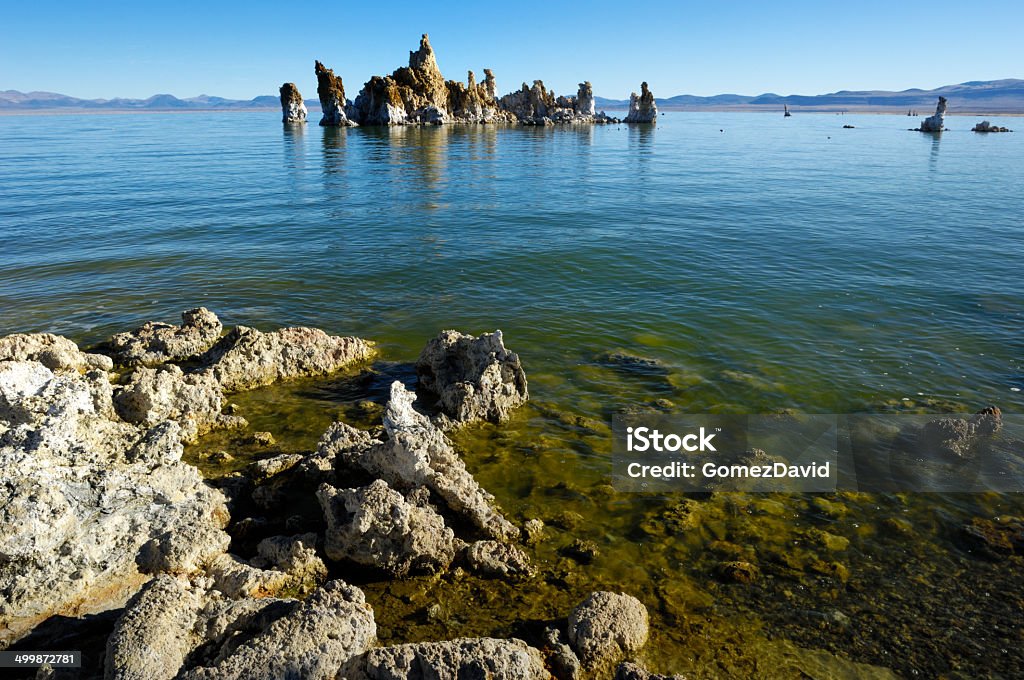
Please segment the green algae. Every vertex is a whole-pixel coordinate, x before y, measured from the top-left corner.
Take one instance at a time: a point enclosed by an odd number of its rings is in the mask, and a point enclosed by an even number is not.
[[[652,636],[642,659],[653,669],[697,678],[740,677],[887,677],[978,669],[974,648],[1012,649],[1021,631],[1011,614],[1024,610],[1020,600],[988,598],[963,579],[985,578],[996,591],[1021,592],[1020,570],[979,561],[965,554],[955,538],[956,528],[970,516],[1020,513],[1021,499],[993,494],[957,495],[877,495],[849,492],[822,495],[721,493],[659,495],[616,493],[610,485],[610,414],[625,398],[560,400],[553,398],[565,385],[543,373],[530,383],[534,399],[504,424],[468,426],[451,435],[470,470],[516,524],[541,519],[539,538],[524,547],[538,569],[535,578],[513,581],[481,578],[457,567],[445,574],[394,581],[343,565],[332,565],[332,575],[361,585],[374,609],[384,644],[471,636],[516,636],[538,643],[544,626],[561,621],[589,593],[600,588],[630,593],[644,602],[651,614]],[[382,362],[325,379],[296,381],[232,396],[237,413],[250,421],[247,430],[212,433],[186,453],[210,479],[236,472],[260,457],[313,451],[320,434],[336,419],[367,429],[379,426],[388,383],[396,378],[412,385],[412,365]],[[571,372],[568,379],[603,380],[652,410],[671,410],[673,403],[652,399],[650,380],[665,378],[589,364]],[[969,634],[955,640],[932,637],[953,611],[961,613],[963,629],[979,630],[997,620],[998,640],[973,643]],[[285,499],[281,505],[305,516],[304,530],[321,526],[318,507],[308,499]],[[761,380],[736,375],[741,390],[774,388]],[[252,443],[253,432],[271,431],[277,443],[267,448]],[[1021,661],[1017,650],[997,659],[995,668],[1010,668]],[[231,462],[211,463],[211,452],[229,451]],[[901,410],[934,408],[935,403],[900,404]],[[729,578],[740,562],[746,578]]]

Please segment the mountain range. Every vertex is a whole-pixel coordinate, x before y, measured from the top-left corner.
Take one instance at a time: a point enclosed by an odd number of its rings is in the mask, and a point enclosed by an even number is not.
[[[661,110],[695,111],[713,111],[776,110],[787,106],[794,110],[815,111],[887,111],[900,112],[912,109],[929,114],[934,108],[938,96],[948,97],[950,112],[1024,113],[1024,79],[1004,79],[991,81],[974,81],[927,90],[913,89],[896,92],[879,90],[867,91],[842,91],[819,95],[781,95],[769,93],[754,96],[724,94],[707,97],[684,95],[655,99]],[[49,92],[24,92],[9,90],[0,92],[0,111],[91,110],[130,111],[188,111],[277,109],[280,101],[276,95],[258,96],[249,100],[236,100],[206,95],[183,99],[167,94],[157,94],[145,99],[82,99]],[[628,107],[628,99],[595,98],[596,107],[610,110]],[[319,109],[317,100],[306,100],[310,109]]]

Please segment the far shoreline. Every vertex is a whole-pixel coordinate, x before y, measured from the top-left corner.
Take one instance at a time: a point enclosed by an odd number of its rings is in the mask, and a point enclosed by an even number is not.
[[[21,110],[0,110],[0,117],[83,115],[124,115],[220,113],[227,114],[250,113],[275,113],[280,116],[280,107],[267,107],[265,108],[209,109],[85,109],[62,108]],[[812,109],[791,108],[790,112],[796,116],[812,114],[819,115],[891,115],[907,117],[925,117],[931,113],[921,113],[917,116],[907,116],[904,109],[869,108],[836,110],[832,108]],[[706,107],[660,108],[659,111],[665,113],[750,113],[781,114],[782,110],[774,106],[756,107]],[[975,117],[983,116],[998,117],[1024,117],[1024,111],[964,111],[947,111],[946,116]],[[603,110],[613,113],[626,111],[625,107],[610,107]],[[310,109],[311,120],[316,116],[316,109]]]

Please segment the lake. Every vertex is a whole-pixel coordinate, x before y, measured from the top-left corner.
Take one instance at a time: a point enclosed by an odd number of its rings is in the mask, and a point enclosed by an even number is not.
[[[548,571],[535,588],[475,580],[365,584],[387,641],[520,632],[521,622],[555,618],[597,585],[632,592],[648,604],[655,626],[652,666],[697,677],[804,672],[861,678],[871,673],[1011,673],[1024,662],[1019,643],[1022,576],[961,551],[955,529],[969,517],[1024,514],[1019,496],[717,495],[696,500],[617,494],[608,491],[611,413],[639,405],[696,413],[975,411],[992,403],[1013,414],[1024,408],[1024,134],[971,134],[976,118],[950,117],[941,137],[906,131],[921,119],[890,115],[666,113],[655,126],[356,128],[282,127],[277,112],[0,117],[0,334],[48,330],[88,344],[148,320],[175,321],[182,309],[204,304],[227,324],[312,326],[378,341],[383,352],[368,396],[379,398],[387,378],[411,376],[409,366],[430,337],[448,327],[475,334],[500,328],[527,370],[532,401],[507,426],[474,428],[457,436],[470,468],[515,520],[541,516],[557,533],[533,552]],[[343,379],[240,394],[241,413],[297,450],[311,448],[325,425],[361,399]],[[752,587],[718,582],[714,565],[740,558],[760,563],[764,578]],[[600,548],[592,565],[579,566],[563,556],[568,539],[583,538]],[[642,372],[608,360],[609,352],[650,360],[659,370]],[[441,603],[444,617],[416,617],[431,603]],[[840,551],[821,533],[849,540]],[[1012,129],[1021,119],[989,119]]]

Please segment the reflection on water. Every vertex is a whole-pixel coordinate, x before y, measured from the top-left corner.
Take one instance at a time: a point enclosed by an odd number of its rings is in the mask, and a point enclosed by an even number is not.
[[[929,162],[929,169],[933,172],[938,169],[939,150],[942,139],[942,132],[936,132],[934,133],[927,133],[931,138]]]

